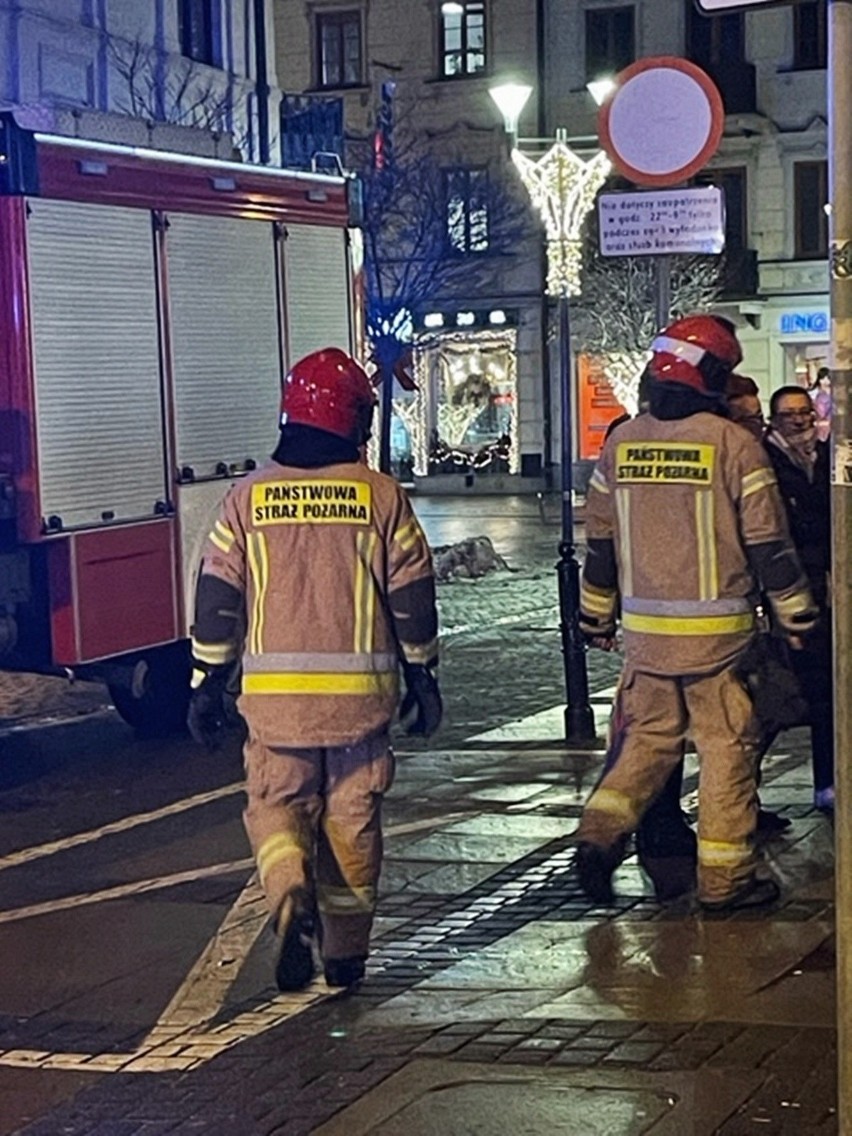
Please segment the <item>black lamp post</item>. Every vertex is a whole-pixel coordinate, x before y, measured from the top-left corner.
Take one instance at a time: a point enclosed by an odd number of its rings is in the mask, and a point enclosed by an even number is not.
[[[588,743],[595,738],[594,716],[590,705],[586,661],[586,646],[579,629],[580,570],[574,543],[572,378],[569,297],[579,292],[582,261],[582,224],[611,167],[606,155],[599,151],[586,163],[569,148],[565,130],[557,130],[555,139],[518,139],[517,122],[532,88],[508,82],[489,92],[504,116],[505,125],[512,142],[511,158],[546,227],[548,267],[546,293],[558,299],[560,368],[562,529],[557,568],[560,621],[566,688],[565,737],[568,743]],[[521,150],[522,143],[539,156],[533,157]]]

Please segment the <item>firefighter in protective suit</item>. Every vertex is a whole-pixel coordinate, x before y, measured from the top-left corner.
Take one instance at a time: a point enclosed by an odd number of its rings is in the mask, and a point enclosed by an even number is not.
[[[249,728],[244,753],[247,801],[244,821],[279,942],[275,980],[282,991],[304,988],[314,977],[313,940],[316,934],[327,984],[347,987],[363,977],[382,858],[380,803],[394,776],[388,728],[397,706],[400,665],[408,687],[401,711],[411,733],[431,734],[440,724],[442,705],[434,670],[437,663],[437,620],[430,548],[402,490],[392,478],[373,471],[361,461],[359,449],[369,437],[376,394],[364,370],[342,350],[328,348],[305,357],[292,368],[283,386],[280,441],[271,461],[239,481],[227,496],[207,542],[197,589],[193,636],[194,676],[188,724],[195,739],[214,746],[225,721],[223,694],[237,659],[243,668],[238,706]]]
[[[611,878],[626,841],[678,762],[687,733],[695,742],[700,761],[698,836],[698,899],[706,910],[724,910],[773,902],[779,895],[776,882],[756,876],[753,842],[757,818],[756,765],[760,731],[749,695],[735,668],[755,634],[755,603],[762,587],[779,626],[796,646],[814,626],[816,611],[788,532],[774,474],[760,442],[724,416],[725,382],[742,357],[732,324],[712,316],[690,316],[674,323],[652,342],[649,412],[618,427],[607,441],[590,483],[586,519],[588,550],[581,582],[581,628],[592,644],[611,648],[620,604],[625,664],[615,715],[623,725],[603,775],[588,800],[578,831],[577,866],[582,887],[596,903],[613,902]]]

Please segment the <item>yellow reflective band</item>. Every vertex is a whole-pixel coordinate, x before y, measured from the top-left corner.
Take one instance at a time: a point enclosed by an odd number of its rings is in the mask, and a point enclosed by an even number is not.
[[[635,802],[625,794],[613,789],[599,788],[591,794],[586,806],[587,809],[607,813],[617,817],[627,823],[634,824],[639,820]]]
[[[243,674],[242,689],[244,694],[365,695],[392,695],[397,691],[398,678],[396,672],[374,673],[253,673]]]
[[[232,546],[232,542],[228,542],[221,537],[215,530],[211,530],[208,535],[208,539],[225,554],[229,554]]]
[[[424,644],[412,644],[401,641],[400,645],[406,661],[413,664],[424,665],[437,658],[439,651],[439,640],[435,638]]]
[[[633,571],[630,514],[630,490],[622,487],[617,489],[615,493],[615,505],[618,524],[619,569],[623,596],[628,597],[633,596]]]
[[[257,651],[262,654],[263,648],[263,638],[266,600],[269,582],[269,567],[268,548],[265,534],[256,532],[255,536],[257,543],[259,564],[261,571],[261,589],[258,607],[258,622],[256,636]]]
[[[606,593],[593,589],[585,583],[581,583],[580,605],[583,610],[596,615],[611,616],[614,610],[616,602],[616,593]]]
[[[730,842],[710,841],[698,839],[698,858],[701,863],[710,866],[720,866],[737,865],[749,862],[754,857],[750,845],[744,842]]]
[[[416,520],[413,517],[409,522],[396,531],[393,537],[393,541],[399,544],[403,551],[407,551],[415,545],[420,535],[420,529]]]
[[[777,484],[774,472],[770,469],[758,469],[744,476],[742,480],[741,489],[741,498],[744,498],[762,489]]]
[[[317,900],[320,911],[324,914],[347,915],[355,915],[373,912],[376,904],[376,892],[374,887],[370,885],[347,888],[338,888],[319,885],[317,889]]]
[[[625,631],[672,636],[705,635],[722,635],[746,632],[753,628],[754,618],[751,612],[741,614],[699,617],[687,617],[652,615],[640,615],[623,611],[622,616],[622,625]]]
[[[262,885],[270,871],[282,861],[294,857],[303,858],[307,855],[305,850],[294,836],[284,833],[278,833],[266,839],[260,846],[256,855],[256,864]]]
[[[221,665],[232,661],[236,656],[236,645],[230,642],[213,644],[201,642],[192,637],[191,644],[191,651],[193,658],[213,666]]]
[[[268,579],[268,558],[264,533],[250,533],[247,544],[249,565],[253,582],[253,590],[252,613],[249,638],[251,653],[262,654],[262,642],[265,596]]]
[[[775,593],[769,593],[770,602],[779,616],[786,618],[804,611],[811,609],[812,605],[809,594],[804,588],[788,594],[779,595]]]
[[[714,500],[712,491],[700,489],[695,495],[696,532],[697,536],[697,559],[699,571],[699,599],[710,600],[718,598],[718,576],[716,558],[716,547],[714,522]]]
[[[217,519],[214,524],[214,528],[218,531],[219,535],[223,537],[226,541],[233,542],[235,539],[235,535],[231,529],[219,519]]]
[[[378,538],[374,531],[362,531],[357,534],[354,594],[354,653],[365,654],[372,652],[374,633],[376,591],[372,573],[372,562]]]

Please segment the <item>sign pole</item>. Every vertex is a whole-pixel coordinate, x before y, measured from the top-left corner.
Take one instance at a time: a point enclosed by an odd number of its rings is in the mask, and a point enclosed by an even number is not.
[[[837,806],[835,810],[838,1046],[838,1114],[841,1136],[852,1135],[852,919],[852,815],[848,809],[852,796],[852,767],[846,759],[852,743],[852,668],[849,657],[852,650],[852,575],[847,557],[852,537],[852,72],[848,66],[852,53],[852,0],[831,0],[828,6],[829,36],[828,107],[829,124],[831,320],[831,355],[834,408],[832,427],[832,595],[834,636],[835,734]]]
[[[655,300],[655,312],[656,326],[658,331],[662,330],[668,326],[671,307],[671,259],[669,255],[660,255],[655,258],[656,291]]]

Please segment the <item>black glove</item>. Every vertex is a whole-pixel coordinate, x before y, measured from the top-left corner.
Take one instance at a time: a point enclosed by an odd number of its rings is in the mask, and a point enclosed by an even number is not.
[[[404,721],[416,708],[417,712],[415,717],[404,726],[408,735],[422,735],[428,738],[437,730],[442,720],[443,706],[437,679],[431,670],[426,665],[405,664],[404,671],[407,691],[400,707],[400,720]]]
[[[192,690],[187,717],[187,726],[190,734],[197,743],[206,747],[211,753],[220,747],[228,725],[228,712],[226,708],[224,696],[231,667],[221,667],[210,670],[199,686]]]

